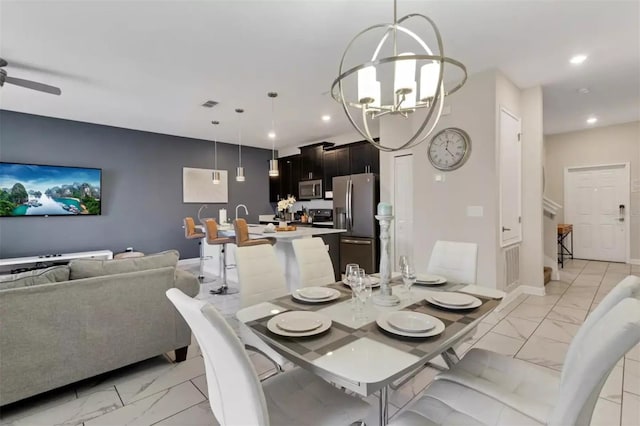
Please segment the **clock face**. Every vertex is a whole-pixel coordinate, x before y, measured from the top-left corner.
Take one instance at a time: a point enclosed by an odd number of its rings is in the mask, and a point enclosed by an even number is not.
[[[470,153],[471,148],[470,139],[466,132],[460,129],[452,128],[448,128],[439,132],[431,139],[428,150],[428,157],[433,166],[440,170],[454,170],[462,166],[466,161]]]

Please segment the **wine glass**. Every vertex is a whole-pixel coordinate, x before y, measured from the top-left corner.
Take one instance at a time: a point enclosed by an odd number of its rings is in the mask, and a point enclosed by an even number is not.
[[[370,277],[368,276],[363,268],[359,268],[359,277],[360,281],[359,283],[360,287],[360,292],[359,296],[361,301],[366,304],[367,300],[371,297],[372,293],[372,285]]]
[[[405,257],[405,262],[401,270],[404,288],[409,299],[411,295],[411,287],[415,282],[417,277],[414,266],[410,258]]]
[[[400,271],[402,271],[407,263],[409,262],[409,256],[403,255],[399,257],[399,263]]]
[[[354,263],[346,264],[345,275],[347,284],[351,287],[352,291],[352,300],[355,304],[355,292],[353,291],[355,284],[355,280],[359,272],[359,265]]]

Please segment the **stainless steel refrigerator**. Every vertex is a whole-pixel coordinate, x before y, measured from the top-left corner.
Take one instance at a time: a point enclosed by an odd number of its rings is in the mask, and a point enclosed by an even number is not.
[[[379,185],[377,176],[372,173],[364,173],[333,178],[333,208],[334,228],[348,229],[346,233],[341,233],[340,252],[340,268],[343,274],[347,263],[356,263],[368,273],[378,272],[378,227],[375,217],[377,205],[379,198]]]

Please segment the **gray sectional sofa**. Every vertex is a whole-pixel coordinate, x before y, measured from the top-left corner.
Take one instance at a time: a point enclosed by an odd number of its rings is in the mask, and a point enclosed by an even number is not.
[[[198,295],[199,283],[195,276],[176,268],[179,255],[175,250],[143,257],[118,260],[75,260],[67,265],[15,276],[0,278],[0,406],[5,405],[68,384],[175,350],[177,360],[184,360],[191,340],[190,329],[165,295],[166,290],[175,286],[192,297]]]

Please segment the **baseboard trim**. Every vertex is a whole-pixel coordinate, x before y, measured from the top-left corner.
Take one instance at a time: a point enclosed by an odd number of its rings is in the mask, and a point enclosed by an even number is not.
[[[184,265],[185,266],[199,264],[200,260],[199,258],[190,258],[186,259],[181,259],[178,261],[178,265],[182,266]]]
[[[521,288],[523,286],[519,286],[514,289],[506,294],[499,305],[496,307],[495,311],[498,312],[502,311],[502,310],[520,296],[523,292]]]
[[[634,265],[640,265],[640,259],[629,259],[629,261],[627,263]]]
[[[518,288],[522,289],[522,293],[530,295],[541,296],[545,296],[546,292],[544,287],[537,287],[526,285],[522,285]]]

